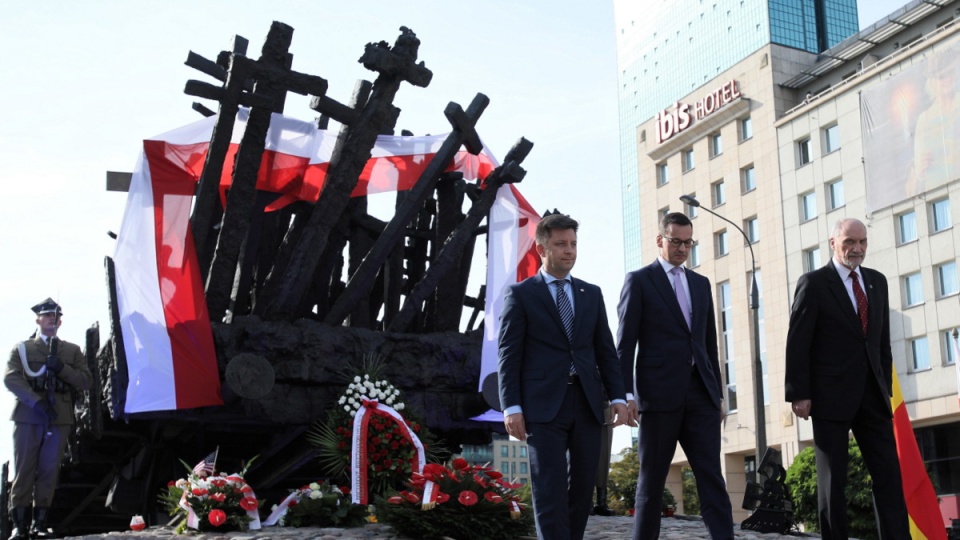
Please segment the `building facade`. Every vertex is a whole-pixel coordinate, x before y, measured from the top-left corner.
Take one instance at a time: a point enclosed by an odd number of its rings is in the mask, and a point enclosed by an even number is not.
[[[637,126],[679,98],[702,86],[765,45],[774,43],[818,53],[858,31],[856,0],[614,0],[617,37],[621,160],[621,179],[623,199],[625,262],[627,271],[640,267],[639,207],[636,202],[639,183],[643,181],[637,168]]]
[[[763,421],[766,444],[781,451],[787,467],[801,450],[813,444],[810,421],[798,421],[784,400],[784,347],[794,289],[800,274],[825,264],[831,255],[827,239],[836,220],[853,216],[867,223],[871,240],[866,265],[886,273],[891,293],[892,344],[896,370],[921,451],[942,502],[944,517],[957,517],[956,493],[960,491],[960,412],[954,331],[960,324],[960,282],[956,271],[960,235],[951,224],[960,211],[960,143],[960,120],[955,131],[952,97],[960,88],[960,21],[960,1],[913,1],[865,30],[834,40],[826,50],[815,50],[806,38],[787,43],[768,27],[766,40],[690,88],[677,87],[633,125],[633,170],[623,167],[625,236],[638,238],[627,246],[629,270],[654,259],[658,220],[665,212],[684,211],[693,219],[695,242],[688,265],[713,281],[721,365],[725,388],[722,462],[737,521],[748,515],[740,508],[747,478],[755,467],[758,419]],[[749,299],[754,265],[760,292],[756,334]],[[803,2],[764,2],[770,27],[780,24],[773,5],[807,5]],[[678,482],[686,459],[678,448],[670,481]],[[680,196],[695,196],[701,208],[681,203]],[[729,223],[704,210],[711,210],[738,225],[744,235]],[[705,11],[725,2],[706,2]],[[687,50],[674,58],[696,57]],[[715,19],[712,24],[723,31],[727,27]],[[622,130],[628,118],[621,109]],[[763,375],[754,376],[757,362]]]

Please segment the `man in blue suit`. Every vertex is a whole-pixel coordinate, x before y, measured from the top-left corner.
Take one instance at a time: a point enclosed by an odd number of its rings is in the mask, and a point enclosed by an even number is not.
[[[618,353],[622,364],[623,378],[636,394],[628,394],[628,411],[639,423],[638,448],[640,467],[636,497],[634,540],[655,540],[659,537],[663,490],[678,441],[684,451],[696,478],[702,514],[712,539],[719,540],[733,539],[732,509],[721,470],[722,383],[719,368],[716,328],[710,281],[706,278],[683,267],[693,243],[693,225],[683,213],[669,213],[661,220],[657,240],[659,258],[648,266],[627,274],[619,303]]]
[[[599,287],[569,276],[576,260],[578,222],[565,215],[554,214],[546,217],[537,225],[536,248],[543,262],[539,274],[507,288],[504,299],[499,339],[499,391],[507,434],[528,443],[531,468],[532,491],[538,538],[542,540],[582,540],[591,506],[604,420],[604,400],[611,400],[616,426],[624,423],[627,413],[623,383],[601,292]]]

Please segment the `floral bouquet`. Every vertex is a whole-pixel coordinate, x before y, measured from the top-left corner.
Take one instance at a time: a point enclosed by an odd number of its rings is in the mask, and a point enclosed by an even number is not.
[[[376,504],[377,521],[389,524],[401,535],[427,539],[451,537],[463,540],[509,539],[530,534],[534,526],[533,516],[527,502],[522,502],[516,490],[521,486],[505,481],[500,473],[486,466],[472,466],[459,457],[448,468],[438,464],[427,464],[421,473],[413,475],[406,489]]]
[[[282,526],[303,527],[356,527],[364,525],[367,521],[367,506],[351,504],[348,487],[338,487],[332,484],[318,481],[294,490],[281,504],[274,507],[272,512],[263,525],[267,526],[278,524]]]
[[[166,509],[171,517],[179,515],[183,518],[175,532],[184,533],[189,528],[205,531],[222,531],[260,529],[258,509],[259,502],[252,488],[245,482],[243,477],[249,465],[249,461],[240,473],[225,475],[203,470],[195,473],[188,465],[184,464],[191,472],[188,476],[169,483],[159,497],[159,501]]]
[[[437,458],[431,452],[432,436],[421,424],[400,413],[407,408],[401,400],[400,391],[379,375],[381,362],[365,362],[364,368],[356,374],[325,421],[316,421],[307,438],[318,447],[320,464],[331,477],[351,481],[353,501],[362,504],[368,503],[368,495],[381,495],[392,489],[400,489],[413,472],[420,470],[428,458]]]

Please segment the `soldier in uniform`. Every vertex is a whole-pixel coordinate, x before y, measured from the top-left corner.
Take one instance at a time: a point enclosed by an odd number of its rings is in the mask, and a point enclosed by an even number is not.
[[[80,347],[56,337],[62,314],[60,305],[48,298],[31,309],[37,314],[38,329],[33,337],[18,344],[11,352],[4,377],[4,385],[17,398],[12,418],[14,422],[14,476],[11,488],[11,518],[15,527],[10,540],[24,540],[28,538],[28,510],[33,507],[32,525],[29,529],[29,538],[44,538],[49,536],[46,521],[58,480],[61,461],[74,422],[73,391],[88,390],[93,380]]]

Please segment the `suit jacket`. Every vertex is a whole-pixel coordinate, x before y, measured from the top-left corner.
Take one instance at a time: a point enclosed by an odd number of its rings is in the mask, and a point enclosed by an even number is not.
[[[541,273],[507,287],[500,322],[498,375],[502,408],[521,405],[526,422],[543,423],[551,421],[558,413],[567,389],[570,363],[574,363],[592,412],[600,423],[604,422],[604,399],[625,399],[625,392],[600,287],[572,278],[574,314],[574,336],[572,343],[568,340],[556,304]]]
[[[718,356],[717,337],[711,286],[708,278],[686,269],[692,313],[691,320],[692,328],[688,328],[669,278],[658,260],[647,266],[626,275],[618,308],[619,320],[617,352],[621,360],[622,376],[626,382],[635,381],[637,403],[640,411],[673,411],[679,409],[683,403],[691,378],[691,357],[714,403],[719,409],[723,395]]]
[[[30,377],[24,372],[19,353],[18,347],[14,347],[10,355],[4,376],[4,384],[16,398],[16,403],[10,419],[16,422],[43,425],[47,422],[45,415],[33,408],[37,401],[47,399],[46,394],[35,391],[30,384]],[[74,389],[79,390],[87,390],[91,386],[92,377],[83,354],[78,346],[57,338],[59,342],[58,347],[58,354],[64,365],[63,370],[55,376]],[[54,393],[54,408],[58,417],[50,423],[54,425],[72,425],[74,421],[74,408],[72,391]],[[38,334],[31,339],[24,341],[29,368],[36,373],[45,363],[50,346],[42,341]]]
[[[888,292],[885,275],[861,265],[862,285],[868,301],[868,330],[864,337],[859,318],[832,259],[826,266],[800,276],[791,313],[786,348],[785,399],[790,402],[806,399],[812,400],[811,415],[824,419],[849,420],[853,418],[861,402],[868,377],[873,377],[885,395],[891,396],[893,362],[890,341]],[[889,400],[885,400],[888,413],[892,416]]]

